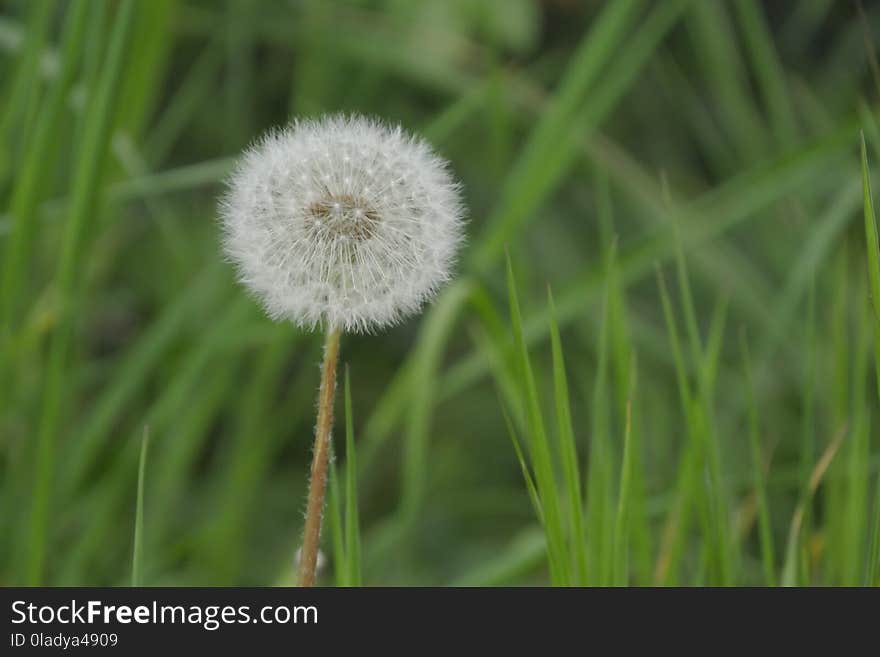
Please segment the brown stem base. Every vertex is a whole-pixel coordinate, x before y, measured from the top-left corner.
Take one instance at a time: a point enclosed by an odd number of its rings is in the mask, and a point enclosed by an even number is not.
[[[302,587],[313,587],[315,580],[324,500],[326,488],[330,443],[330,437],[332,426],[336,371],[339,350],[340,334],[339,330],[333,329],[326,334],[318,407],[318,415],[305,522],[304,535],[298,572],[298,585]]]

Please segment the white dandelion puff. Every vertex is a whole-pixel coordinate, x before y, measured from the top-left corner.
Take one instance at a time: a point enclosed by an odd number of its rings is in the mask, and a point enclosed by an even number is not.
[[[240,280],[255,294],[271,317],[288,319],[305,328],[340,329],[345,332],[370,332],[393,324],[416,312],[448,280],[462,236],[463,208],[458,187],[445,162],[422,140],[376,120],[338,115],[316,120],[297,121],[260,139],[244,154],[231,177],[220,208],[226,254],[236,265]]]
[[[461,238],[464,209],[457,185],[444,162],[425,142],[381,122],[357,116],[338,116],[299,122],[266,135],[245,153],[232,175],[220,207],[225,253],[236,265],[241,281],[258,297],[272,318],[286,318],[307,329],[319,326],[326,331],[313,456],[298,578],[300,586],[313,586],[317,575],[322,511],[328,471],[336,372],[341,332],[366,332],[390,325],[417,311],[448,279]]]

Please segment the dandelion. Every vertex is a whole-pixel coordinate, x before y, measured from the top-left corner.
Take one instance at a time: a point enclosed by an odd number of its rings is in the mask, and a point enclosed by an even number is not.
[[[286,319],[306,329],[320,328],[326,333],[319,398],[317,424],[299,579],[300,585],[310,586],[314,581],[328,460],[340,332],[373,332],[396,323],[417,312],[449,278],[462,234],[463,207],[458,188],[445,163],[425,142],[395,127],[359,116],[336,116],[310,121],[297,121],[288,127],[268,133],[244,154],[229,181],[228,189],[220,205],[224,250],[236,267],[240,279],[274,319]]]

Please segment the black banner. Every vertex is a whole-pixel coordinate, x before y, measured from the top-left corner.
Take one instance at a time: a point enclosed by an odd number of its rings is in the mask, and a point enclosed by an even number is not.
[[[408,648],[416,654],[428,648],[470,651],[476,638],[496,647],[513,644],[520,649],[548,652],[572,645],[582,652],[600,641],[612,641],[616,652],[649,644],[673,648],[711,632],[715,638],[705,647],[756,647],[747,637],[764,637],[761,642],[787,644],[843,621],[848,641],[860,632],[873,631],[879,608],[877,591],[760,590],[558,589],[377,589],[215,588],[1,588],[5,633],[0,644],[0,655],[39,651],[68,652],[96,651],[127,655],[186,648],[236,650],[275,654],[268,647],[288,647],[287,654],[313,647],[335,654],[354,645],[375,648]]]

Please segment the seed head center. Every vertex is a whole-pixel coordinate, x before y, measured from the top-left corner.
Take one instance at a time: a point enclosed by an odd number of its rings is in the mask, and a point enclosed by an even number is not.
[[[331,196],[312,203],[307,207],[307,214],[312,222],[314,229],[344,240],[350,240],[364,241],[374,236],[381,216],[363,199],[347,194],[338,196]]]

